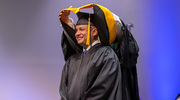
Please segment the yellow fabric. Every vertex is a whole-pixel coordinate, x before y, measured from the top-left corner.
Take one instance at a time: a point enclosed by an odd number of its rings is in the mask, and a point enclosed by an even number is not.
[[[88,4],[86,5],[85,5],[81,7],[79,7],[80,9],[85,8],[92,8],[93,7],[92,4]]]
[[[109,40],[110,44],[113,43],[116,37],[116,22],[111,12],[106,8],[100,5],[96,4],[97,6],[101,8],[101,9],[104,13],[108,28],[110,29],[108,29],[109,31]]]
[[[88,24],[88,33],[87,38],[86,45],[90,45],[90,14],[89,12]]]
[[[79,12],[80,9],[87,8],[91,8],[92,6],[92,4],[88,4],[81,7],[77,8],[70,8],[62,9],[60,12],[60,13],[65,10],[69,10],[74,12],[75,14]]]
[[[79,12],[79,8],[65,8],[67,9],[62,9],[60,12],[60,13],[65,10],[69,10],[75,12],[73,13],[78,13]]]

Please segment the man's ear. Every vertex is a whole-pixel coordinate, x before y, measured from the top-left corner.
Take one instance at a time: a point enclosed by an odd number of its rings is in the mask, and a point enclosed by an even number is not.
[[[92,33],[93,37],[98,36],[98,32],[97,28],[94,28],[92,31]]]

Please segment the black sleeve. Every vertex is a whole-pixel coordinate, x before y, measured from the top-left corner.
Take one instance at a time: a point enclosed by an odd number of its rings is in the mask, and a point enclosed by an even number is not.
[[[69,42],[69,41],[65,35],[64,31],[63,31],[61,39],[61,45],[64,57],[64,58],[66,62],[68,58],[72,55],[76,54],[76,52],[72,47]]]
[[[67,61],[63,68],[61,76],[61,80],[59,92],[61,97],[61,100],[67,100],[67,89],[68,79],[67,81],[68,75],[68,69],[69,61]]]
[[[82,52],[82,48],[77,42],[75,35],[76,31],[71,27],[62,21],[60,20],[62,24],[63,30],[62,38],[61,39],[61,44],[64,56],[65,62],[71,55]]]

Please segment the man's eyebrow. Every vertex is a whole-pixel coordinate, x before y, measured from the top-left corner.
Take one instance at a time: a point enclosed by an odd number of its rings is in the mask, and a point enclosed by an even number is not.
[[[85,30],[87,28],[83,27],[79,27],[79,30]]]

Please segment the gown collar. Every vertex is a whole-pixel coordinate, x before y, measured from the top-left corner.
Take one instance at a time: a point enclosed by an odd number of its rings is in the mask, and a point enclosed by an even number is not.
[[[89,48],[85,49],[83,47],[83,52],[86,50],[87,51],[92,47],[100,42],[98,41],[100,40],[98,40],[94,41],[90,46],[87,47]]]

